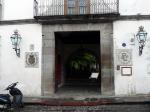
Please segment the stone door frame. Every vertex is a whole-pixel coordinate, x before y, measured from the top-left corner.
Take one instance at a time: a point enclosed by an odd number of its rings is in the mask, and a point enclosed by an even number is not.
[[[114,78],[113,61],[114,63],[113,56],[113,40],[112,36],[113,30],[113,23],[102,23],[92,24],[88,23],[90,24],[71,24],[53,25],[43,25],[42,28],[43,39],[42,40],[42,72],[41,91],[43,96],[49,96],[55,94],[55,37],[54,33],[56,32],[71,31],[100,31],[100,43],[101,61],[101,95],[114,95]]]

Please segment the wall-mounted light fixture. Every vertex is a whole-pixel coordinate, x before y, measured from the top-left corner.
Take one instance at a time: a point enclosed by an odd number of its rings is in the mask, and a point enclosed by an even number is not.
[[[21,37],[19,33],[18,34],[18,30],[16,30],[15,29],[14,34],[11,34],[13,35],[9,38],[11,38],[11,43],[12,41],[13,48],[15,51],[17,56],[20,57],[20,50],[19,45],[22,38]]]
[[[144,48],[147,36],[147,32],[145,31],[143,26],[140,26],[137,34],[136,35],[137,39],[139,43],[139,56],[143,55],[142,54],[143,48]]]

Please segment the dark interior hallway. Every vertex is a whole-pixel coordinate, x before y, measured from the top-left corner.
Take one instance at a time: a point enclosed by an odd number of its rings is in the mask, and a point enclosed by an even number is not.
[[[98,92],[98,87],[100,91],[101,80],[100,78],[100,74],[99,75],[98,79],[93,81],[94,80],[89,79],[89,76],[90,78],[92,72],[96,72],[100,73],[100,36],[100,32],[98,31],[84,31],[82,32],[76,31],[72,32],[55,32],[56,44],[55,42],[56,48],[56,69],[55,67],[56,74],[55,78],[56,84],[56,88],[58,91],[56,92],[61,93],[67,91],[71,93],[76,91],[76,90],[84,93],[85,92],[93,91],[94,92]]]

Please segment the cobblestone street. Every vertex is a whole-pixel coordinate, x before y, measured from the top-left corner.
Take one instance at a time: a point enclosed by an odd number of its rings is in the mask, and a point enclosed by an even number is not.
[[[118,105],[108,105],[92,106],[49,106],[33,105],[26,105],[22,110],[21,108],[20,112],[150,112],[150,104],[120,104],[122,105],[116,104]]]

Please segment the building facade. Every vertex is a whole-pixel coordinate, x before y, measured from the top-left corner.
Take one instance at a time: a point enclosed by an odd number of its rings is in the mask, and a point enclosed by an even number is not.
[[[73,92],[75,86],[87,91],[96,91],[97,95],[117,96],[120,95],[128,95],[149,94],[150,90],[150,87],[147,86],[150,81],[150,76],[149,49],[150,39],[149,35],[150,23],[150,16],[149,0],[134,0],[130,1],[120,0],[20,0],[1,0],[0,7],[0,75],[0,90],[2,91],[8,84],[16,81],[20,82],[19,87],[23,92],[25,96],[51,96],[57,94],[61,89],[70,86]],[[15,32],[16,28],[22,38],[19,46],[20,50],[20,57],[17,56],[10,39]],[[146,36],[146,40],[138,41],[139,32],[145,32],[141,34]],[[94,81],[90,79],[92,73],[97,73],[98,77]],[[142,47],[140,46],[142,42],[145,42]],[[69,88],[64,90],[69,91]]]

